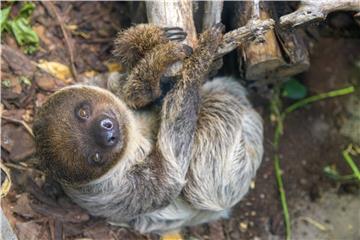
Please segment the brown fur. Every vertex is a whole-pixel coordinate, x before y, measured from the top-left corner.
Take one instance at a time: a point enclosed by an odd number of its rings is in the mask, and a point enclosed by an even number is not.
[[[160,81],[161,77],[169,65],[185,58],[188,53],[187,48],[178,43],[173,42],[169,42],[164,44],[160,44],[145,54],[144,58],[132,69],[128,78],[127,82],[121,90],[124,95],[124,99],[127,104],[128,105],[133,108],[140,108],[147,105],[156,99],[161,96]]]
[[[135,27],[131,27],[125,31],[119,32],[118,36],[115,41],[115,48],[113,52],[114,55],[119,58],[120,62],[129,70],[133,68],[139,60],[143,58],[145,54],[159,44],[163,44],[169,41],[166,37],[163,30],[157,26],[150,24],[140,24]]]
[[[128,133],[127,127],[128,121],[125,107],[114,103],[114,97],[108,93],[107,94],[99,93],[88,88],[82,87],[72,89],[64,89],[52,95],[49,99],[38,111],[34,122],[34,133],[36,137],[36,144],[41,161],[40,165],[52,175],[55,179],[74,184],[88,182],[101,176],[115,165],[122,155],[127,143]],[[84,101],[89,102],[92,107],[92,115],[95,116],[105,111],[110,111],[114,112],[122,130],[122,145],[113,151],[104,152],[105,164],[101,166],[94,166],[89,163],[86,155],[94,148],[94,142],[86,136],[82,130],[87,131],[87,126],[76,121],[74,114],[74,110],[75,106]],[[75,89],[81,89],[79,92]]]

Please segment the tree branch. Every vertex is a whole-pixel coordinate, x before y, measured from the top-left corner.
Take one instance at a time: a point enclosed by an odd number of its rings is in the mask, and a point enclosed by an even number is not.
[[[280,25],[284,28],[297,27],[314,22],[320,21],[325,19],[329,13],[336,11],[360,11],[360,0],[309,0],[305,1],[302,1],[299,7],[295,12],[285,15],[280,18]]]

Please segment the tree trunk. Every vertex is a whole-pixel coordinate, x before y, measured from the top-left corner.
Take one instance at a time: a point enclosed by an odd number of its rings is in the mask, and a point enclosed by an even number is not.
[[[157,1],[150,1],[146,2],[147,13],[148,21],[159,26],[166,27],[181,27],[187,34],[187,38],[182,42],[194,48],[197,45],[197,38],[196,31],[193,19],[193,14],[192,1],[188,0],[181,0],[173,1],[159,0]],[[170,67],[165,74],[165,76],[174,76],[178,75],[182,65],[179,61]]]

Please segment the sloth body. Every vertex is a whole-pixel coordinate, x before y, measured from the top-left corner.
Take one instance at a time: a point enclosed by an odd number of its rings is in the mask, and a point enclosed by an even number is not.
[[[177,230],[181,227],[203,223],[227,216],[231,207],[235,205],[245,195],[261,161],[263,151],[262,142],[263,136],[261,118],[252,108],[245,95],[245,91],[238,83],[228,78],[217,78],[204,84],[204,77],[208,72],[221,37],[221,28],[216,26],[201,35],[198,46],[190,57],[185,59],[181,78],[170,92],[166,94],[160,111],[154,110],[134,110],[128,106],[137,106],[135,99],[140,97],[126,97],[127,91],[123,89],[115,95],[101,88],[81,85],[65,88],[54,94],[39,111],[34,126],[38,152],[44,168],[61,183],[66,193],[78,204],[89,211],[91,215],[104,217],[112,224],[130,226],[143,233],[148,232],[164,233]],[[151,93],[152,99],[159,95]],[[180,51],[187,51],[179,45]]]

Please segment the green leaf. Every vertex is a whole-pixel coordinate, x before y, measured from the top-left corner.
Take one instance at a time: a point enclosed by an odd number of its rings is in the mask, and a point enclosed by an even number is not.
[[[307,90],[306,87],[295,79],[290,79],[290,80],[284,83],[282,87],[282,96],[285,97],[292,99],[300,99],[304,98],[307,94]]]
[[[8,21],[9,26],[11,31],[14,35],[17,42],[20,46],[23,46],[26,53],[32,53],[38,48],[39,44],[39,39],[36,33],[32,29],[27,19],[23,18],[18,18],[15,20]]]
[[[11,9],[11,7],[6,7],[8,8],[1,9],[0,23],[1,29],[1,33],[5,27],[6,23],[10,13]]]
[[[28,19],[34,10],[35,8],[35,4],[31,2],[24,2],[19,12],[18,18],[24,18]]]

